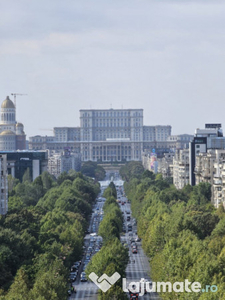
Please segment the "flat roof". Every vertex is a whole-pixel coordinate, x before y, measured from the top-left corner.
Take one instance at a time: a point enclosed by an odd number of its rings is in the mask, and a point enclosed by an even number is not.
[[[144,111],[143,110],[142,108],[136,109],[128,109],[130,108],[126,109],[116,109],[110,108],[112,109],[82,109],[78,111],[135,111],[140,110]]]

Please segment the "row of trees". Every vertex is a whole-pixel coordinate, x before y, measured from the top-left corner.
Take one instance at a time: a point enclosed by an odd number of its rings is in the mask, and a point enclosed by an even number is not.
[[[123,218],[122,213],[116,200],[116,189],[113,183],[110,183],[109,187],[104,191],[104,196],[107,197],[103,207],[104,211],[104,217],[100,224],[98,233],[103,239],[103,246],[99,252],[94,255],[86,270],[86,272],[88,275],[93,272],[99,276],[102,276],[104,273],[111,277],[117,271],[121,276],[121,278],[125,276],[125,272],[126,266],[128,262],[128,250],[121,244],[120,239],[120,234],[122,230]],[[99,293],[99,300],[118,299],[123,300],[127,299],[126,294],[122,290],[121,285],[121,280],[119,280],[104,294],[101,290]]]
[[[161,297],[164,299],[191,299],[208,300],[225,299],[225,218],[225,213],[222,205],[217,211],[210,203],[211,195],[211,189],[209,183],[203,183],[193,187],[189,185],[185,186],[182,190],[178,190],[167,181],[163,180],[161,174],[155,175],[148,171],[144,171],[141,176],[130,178],[125,184],[126,193],[131,201],[132,212],[138,223],[138,234],[142,239],[143,243],[143,247],[150,260],[152,279],[156,282],[182,282],[186,279],[192,282],[199,281],[204,289],[206,285],[217,285],[218,291],[214,293],[210,292],[206,293],[202,292],[198,293],[162,293]]]
[[[95,162],[91,161],[88,161],[84,163],[81,169],[82,174],[83,174],[90,177],[94,178],[99,181],[104,180],[106,172],[105,172],[104,168],[99,165]]]
[[[73,262],[80,259],[82,252],[83,239],[92,209],[92,205],[96,198],[100,190],[99,185],[95,184],[93,180],[73,171],[68,174],[64,173],[59,177],[57,181],[46,172],[37,178],[32,182],[25,177],[22,184],[10,177],[11,190],[9,200],[9,211],[7,215],[0,217],[0,300],[12,300],[16,299],[27,300],[33,299],[42,300],[56,300],[67,299],[67,284],[69,268]]]

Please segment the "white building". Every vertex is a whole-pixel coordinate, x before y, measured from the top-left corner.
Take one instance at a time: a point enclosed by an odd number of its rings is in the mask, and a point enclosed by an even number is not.
[[[176,187],[177,189],[181,189],[186,185],[189,183],[189,149],[184,149],[182,150],[176,150],[175,155],[173,158],[173,183]]]
[[[198,154],[202,153],[206,153],[210,149],[225,149],[225,137],[223,137],[223,133],[221,128],[221,124],[206,124],[204,129],[196,129],[195,135],[193,141],[191,141],[189,145],[190,153],[190,172],[189,176],[191,185],[195,185],[196,183],[196,174],[195,170],[196,164],[196,158]]]
[[[77,153],[72,153],[69,151],[65,151],[61,153],[52,153],[50,157],[49,155],[48,166],[48,172],[53,175],[57,178],[62,172],[67,172],[71,170],[80,171],[81,167],[81,154]]]
[[[2,102],[1,109],[0,133],[0,151],[9,151],[22,150],[26,149],[26,136],[24,132],[24,128],[22,123],[18,123],[16,120],[16,109],[14,104],[10,99],[8,95],[5,100]]]
[[[154,126],[143,126],[143,109],[116,109],[96,110],[80,110],[80,127],[54,127],[54,136],[48,137],[36,136],[29,138],[29,148],[35,150],[46,149],[53,150],[59,153],[69,146],[72,153],[80,153],[83,161],[109,162],[116,161],[120,162],[131,161],[141,161],[141,156],[143,149],[154,149],[157,142],[163,147],[171,133],[171,126],[164,126],[160,125]]]
[[[161,173],[164,179],[173,176],[173,160],[175,153],[169,152],[171,153],[165,153],[163,157],[164,158],[158,158],[158,173]]]

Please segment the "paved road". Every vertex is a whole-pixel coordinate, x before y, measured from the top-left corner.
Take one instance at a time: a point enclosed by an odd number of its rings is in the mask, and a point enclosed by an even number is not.
[[[70,298],[70,299],[74,299],[87,300],[85,299],[93,300],[97,300],[97,293],[98,289],[96,285],[94,283],[90,282],[80,282],[80,283],[75,285],[77,292],[77,293],[72,295]]]
[[[126,269],[126,275],[128,283],[132,281],[139,281],[144,278],[150,281],[149,273],[150,275],[150,269],[148,259],[144,253],[141,246],[141,242],[138,242],[138,254],[133,254],[129,248],[130,259],[130,263],[128,265]],[[97,300],[97,296],[98,288],[94,283],[90,282],[80,282],[80,275],[77,279],[73,284],[77,291],[77,293],[69,297],[70,300],[74,299],[85,300]],[[127,198],[122,196],[121,198],[121,202],[125,201],[125,205],[120,205],[121,209],[124,213],[125,220],[127,215],[126,211],[130,211],[130,205],[127,201]],[[152,294],[147,294],[143,296],[139,296],[139,299],[148,300],[146,299],[155,300],[161,299],[154,293],[150,293]],[[122,241],[126,241],[128,245],[130,245],[129,236],[128,232],[123,236],[121,238]],[[89,231],[92,232],[93,221],[94,219],[94,214],[96,213],[96,209],[95,209],[91,219]],[[86,248],[88,247],[90,240],[90,235],[86,235],[85,242]],[[97,205],[99,209],[100,212],[104,203],[100,201]],[[129,222],[125,221],[127,227],[127,223],[133,224],[133,218]],[[137,231],[136,226],[133,225],[133,233]],[[82,264],[79,271],[79,276],[82,269]],[[133,237],[137,237],[136,233]],[[117,180],[120,178],[114,178]]]
[[[133,282],[139,281],[143,278],[149,280],[147,281],[151,281],[150,278],[150,270],[148,258],[144,253],[142,248],[141,246],[141,242],[137,242],[137,248],[138,252],[137,254],[133,254],[131,250],[131,248],[129,248],[130,261],[126,269],[126,278],[128,283]],[[139,296],[139,299],[145,299],[143,300],[151,299],[153,300],[160,299],[156,293],[147,293],[147,294],[143,296]],[[126,210],[131,212],[129,203],[125,203],[125,205],[121,205],[121,208],[124,213],[125,219],[128,214],[126,214]],[[124,237],[120,239],[126,241],[129,246],[130,244],[129,237],[129,232],[127,232]],[[134,224],[132,227],[133,237],[136,238],[137,236],[135,233],[137,232],[137,228]],[[127,202],[127,198],[123,197],[122,196],[121,201]],[[132,216],[130,221],[126,222],[126,224],[129,223],[133,224],[133,219]]]
[[[87,299],[92,300],[97,300],[97,290],[98,290],[97,286],[93,283],[88,281],[89,282],[81,282],[80,279],[80,275],[83,270],[84,262],[86,255],[85,255],[82,260],[81,266],[79,268],[79,272],[76,280],[73,284],[76,290],[76,293],[73,293],[69,298],[70,300],[75,299],[83,300]],[[93,210],[90,223],[89,230],[90,233],[93,233],[98,231],[98,226],[100,222],[100,218],[102,209],[104,202],[97,202]],[[84,243],[86,250],[87,252],[87,250],[90,245],[91,234],[88,234],[87,234],[84,239]],[[96,226],[95,230],[93,230],[93,225],[96,224],[95,226]],[[97,247],[93,246],[93,250]],[[98,222],[94,222],[94,218],[96,221]],[[92,256],[95,253],[93,252]]]

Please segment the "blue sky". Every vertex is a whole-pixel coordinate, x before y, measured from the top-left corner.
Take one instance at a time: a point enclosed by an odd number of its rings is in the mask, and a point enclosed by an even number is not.
[[[172,125],[172,134],[187,133],[193,134],[196,128],[210,122],[221,122],[224,126],[225,92],[225,1],[147,0],[116,0],[110,1],[104,0],[75,0],[58,1],[9,0],[1,3],[0,36],[0,94],[2,101],[12,93],[25,93],[29,95],[17,97],[17,120],[25,124],[25,131],[28,137],[39,134],[44,135],[51,135],[54,126],[79,126],[79,109],[119,108],[144,108],[144,124],[149,125]]]

